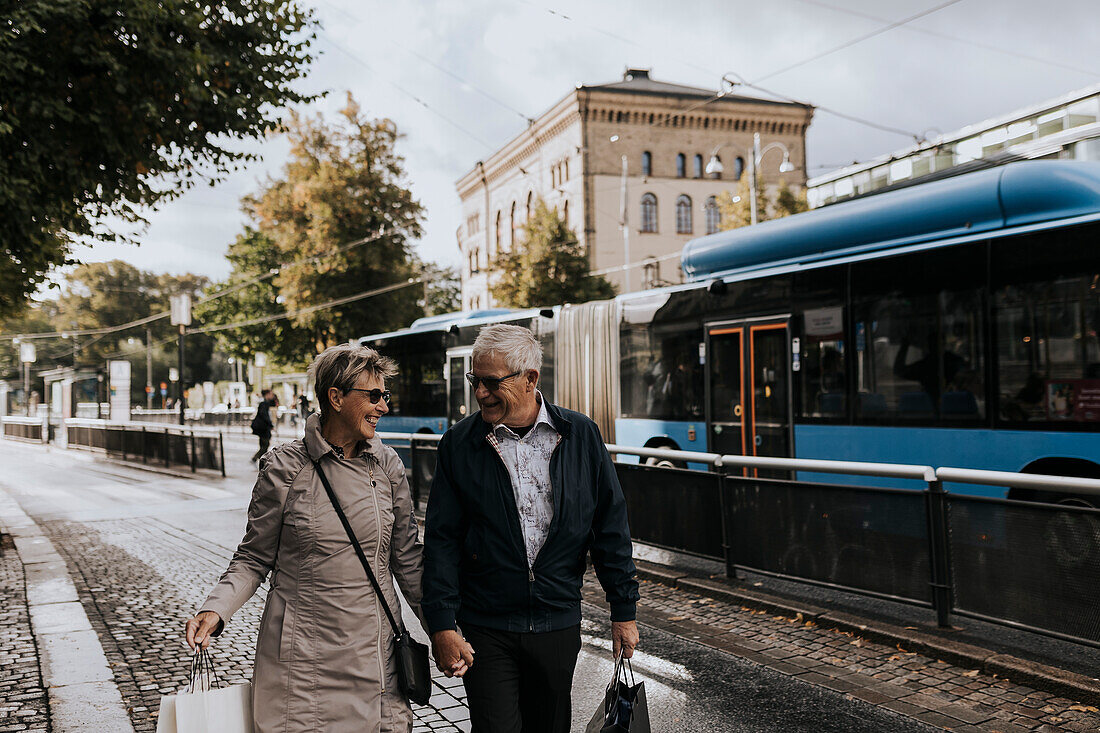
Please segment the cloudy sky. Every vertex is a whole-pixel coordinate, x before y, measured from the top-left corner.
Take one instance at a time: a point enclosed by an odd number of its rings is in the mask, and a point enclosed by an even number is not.
[[[626,66],[651,68],[653,78],[717,90],[728,72],[775,92],[849,115],[919,134],[946,132],[1100,82],[1100,23],[1096,23],[1096,0],[770,0],[679,0],[308,0],[322,23],[315,49],[320,55],[304,88],[330,94],[313,108],[326,116],[336,114],[350,89],[367,115],[392,118],[405,136],[398,150],[406,157],[409,185],[427,210],[426,235],[417,245],[423,258],[454,265],[459,260],[454,233],[461,219],[454,180],[514,135],[576,85],[617,81]],[[193,272],[221,279],[229,273],[223,252],[244,224],[236,202],[284,163],[287,145],[276,137],[254,147],[264,158],[215,187],[201,187],[152,214],[140,247],[94,246],[76,253],[86,262],[120,258],[153,272]],[[810,176],[907,146],[911,139],[862,125],[819,109],[807,137]]]

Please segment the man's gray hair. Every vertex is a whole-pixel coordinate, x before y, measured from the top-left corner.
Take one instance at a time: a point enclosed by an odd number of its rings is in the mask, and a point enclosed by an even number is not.
[[[479,357],[494,354],[502,357],[511,371],[541,370],[542,361],[542,348],[534,334],[528,328],[512,325],[497,324],[481,328],[473,346],[472,358],[476,361]]]
[[[345,394],[353,388],[361,375],[365,373],[383,380],[397,375],[397,364],[391,359],[380,354],[376,350],[357,344],[342,344],[328,348],[315,358],[308,370],[309,376],[315,383],[315,391],[321,408],[321,422],[325,421],[332,409],[328,389],[335,387]]]

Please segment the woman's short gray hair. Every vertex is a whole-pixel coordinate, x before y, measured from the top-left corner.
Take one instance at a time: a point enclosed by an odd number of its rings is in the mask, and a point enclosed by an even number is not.
[[[472,358],[475,360],[484,355],[496,354],[504,358],[506,364],[511,371],[541,370],[542,361],[542,348],[532,331],[523,327],[512,325],[497,324],[481,328],[473,346]]]
[[[341,344],[327,349],[315,358],[308,370],[309,376],[315,383],[315,391],[320,405],[322,422],[327,418],[332,408],[328,389],[335,387],[345,394],[354,386],[361,374],[365,373],[383,380],[397,375],[397,364],[391,359],[368,347],[357,344]]]

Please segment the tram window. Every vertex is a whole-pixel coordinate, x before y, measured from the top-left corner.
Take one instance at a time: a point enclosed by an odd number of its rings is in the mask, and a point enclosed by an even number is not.
[[[843,338],[843,307],[809,309],[803,313],[800,343],[800,373],[794,376],[801,379],[801,401],[799,413],[802,417],[841,418],[847,416],[847,399],[845,345]]]
[[[702,328],[687,328],[683,324],[667,325],[639,324],[624,328],[621,341],[621,402],[624,416],[671,420],[701,419],[703,414],[703,372],[699,360],[699,345],[702,340]]]
[[[378,346],[380,351],[398,362],[398,373],[388,384],[392,392],[390,411],[391,415],[428,416],[440,416],[446,413],[446,384],[443,378],[443,368],[438,344],[418,337],[399,344]]]
[[[1000,419],[1010,422],[1100,423],[1100,270],[1095,263],[1095,244],[1100,227],[1086,226],[1020,237],[993,243],[993,305],[995,313]]]
[[[981,249],[937,251],[869,263],[856,270],[867,290],[878,294],[867,293],[859,297],[855,312],[854,355],[857,395],[857,416],[875,421],[887,420],[905,423],[928,421],[962,422],[980,420],[985,414],[985,401],[982,302],[980,293]]]

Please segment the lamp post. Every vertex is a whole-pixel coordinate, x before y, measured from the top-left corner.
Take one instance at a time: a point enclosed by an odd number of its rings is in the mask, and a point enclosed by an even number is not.
[[[20,360],[23,366],[23,385],[26,416],[31,417],[30,382],[30,364],[36,362],[36,348],[33,341],[27,341],[20,339],[13,340],[20,345]]]
[[[257,385],[261,393],[264,389],[263,378],[264,369],[267,363],[266,354],[258,351],[254,356],[253,362],[258,371]]]
[[[191,323],[191,298],[189,293],[181,293],[171,297],[171,324],[179,326],[178,359],[178,370],[179,374],[178,389],[179,411],[179,424],[184,426],[185,420],[184,389],[185,377],[184,361],[185,357],[185,330]]]
[[[777,141],[770,142],[761,149],[760,144],[760,133],[754,133],[752,151],[749,157],[750,210],[750,222],[753,226],[758,222],[757,199],[757,192],[758,188],[757,173],[763,156],[770,150],[774,148],[783,150],[784,158],[778,170],[782,173],[789,172],[795,169],[790,160],[790,152],[786,145]],[[733,147],[744,152],[740,147],[729,143],[716,146],[705,169],[706,175],[721,174],[724,168],[717,154],[722,147]]]
[[[630,281],[630,253],[628,211],[628,156],[624,153],[621,157],[620,213],[620,227],[623,237],[624,261],[623,273],[624,281],[624,293],[631,292]],[[618,135],[614,135],[609,138],[610,143],[616,143],[620,139]]]

